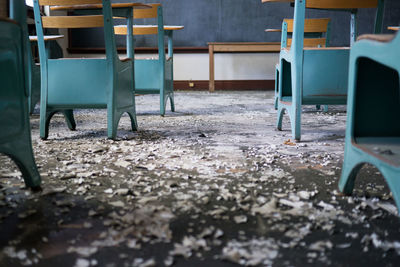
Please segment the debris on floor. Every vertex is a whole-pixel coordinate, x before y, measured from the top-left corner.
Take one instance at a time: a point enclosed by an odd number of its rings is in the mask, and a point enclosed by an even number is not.
[[[139,132],[130,132],[129,117],[122,117],[118,134],[120,141],[106,140],[106,114],[104,110],[76,110],[77,131],[68,131],[62,115],[56,115],[50,126],[49,140],[43,141],[38,138],[39,117],[35,115],[31,118],[33,146],[36,160],[43,182],[43,191],[35,193],[25,188],[21,175],[13,162],[5,156],[0,157],[0,266],[110,266],[233,266],[237,264],[247,266],[302,266],[306,265],[391,266],[400,265],[400,225],[395,204],[382,176],[372,166],[366,166],[357,177],[356,186],[352,196],[345,196],[337,190],[343,156],[346,113],[345,107],[333,106],[328,113],[315,111],[315,107],[307,107],[304,113],[302,142],[292,142],[287,117],[284,121],[284,131],[280,132],[274,129],[276,114],[273,108],[273,92],[246,91],[217,93],[197,92],[175,93],[176,113],[167,112],[165,118],[158,115],[158,95],[138,96],[137,101]]]

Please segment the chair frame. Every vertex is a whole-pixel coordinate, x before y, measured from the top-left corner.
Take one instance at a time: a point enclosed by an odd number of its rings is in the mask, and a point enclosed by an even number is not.
[[[46,52],[44,38],[42,19],[40,12],[39,0],[34,0],[34,7],[35,21],[38,38],[38,43],[41,66],[41,94],[40,117],[40,135],[41,139],[47,139],[50,120],[55,113],[61,112],[65,114],[68,126],[72,131],[76,127],[72,110],[78,108],[107,108],[107,135],[111,140],[116,138],[118,123],[123,113],[127,112],[131,120],[132,131],[137,129],[134,89],[134,60],[120,61],[117,52],[113,25],[113,13],[110,0],[95,1],[103,4],[100,11],[103,17],[102,26],[104,30],[106,53],[106,59],[49,59]],[[131,34],[127,35],[128,58],[133,59],[132,51],[134,44],[132,34],[133,17],[132,19],[133,7],[122,10],[114,15],[126,18],[128,27]],[[51,5],[65,4],[65,1],[55,0]],[[82,4],[92,4],[94,1],[82,0]],[[84,86],[86,90],[80,90]],[[46,0],[44,4],[50,2]],[[83,81],[88,81],[83,85]]]
[[[339,182],[339,189],[346,194],[351,194],[353,190],[356,176],[360,169],[366,164],[370,164],[376,167],[383,175],[391,191],[400,215],[400,128],[396,121],[390,121],[390,116],[396,116],[400,110],[400,84],[399,80],[400,70],[400,33],[389,43],[385,43],[368,40],[362,40],[356,43],[351,50],[350,60],[349,89],[347,108],[348,112],[347,119],[344,159],[341,178]],[[380,147],[395,149],[395,155],[384,155],[374,150]],[[382,87],[377,93],[381,96],[371,98],[371,93],[376,96],[376,85]],[[369,71],[369,65],[378,67],[372,75]],[[377,117],[381,125],[376,125],[371,116]],[[387,79],[386,74],[391,77],[397,73],[397,80]],[[370,79],[363,84],[361,79]]]
[[[310,47],[314,46],[329,47],[330,38],[331,20],[327,18],[321,18],[319,19],[305,19],[305,25],[312,25],[312,20],[329,20],[327,24],[326,30],[323,32],[317,32],[305,31],[305,37],[304,42],[318,38],[323,38],[325,35],[325,41],[323,45],[319,42],[317,46],[316,43],[305,44],[305,46]],[[293,21],[294,24],[294,19],[284,19],[282,23],[281,36],[281,49],[287,48],[289,43],[289,33],[292,34],[294,29],[289,29],[289,21]],[[275,70],[275,90],[274,107],[276,111],[278,109],[279,93],[279,74],[280,66],[281,65],[277,64]],[[317,105],[317,109],[320,109],[319,105]],[[320,39],[316,41],[321,41]]]
[[[152,34],[157,34],[158,54],[158,59],[135,59],[136,69],[135,75],[136,93],[139,94],[151,94],[160,93],[160,115],[164,116],[166,111],[167,101],[170,99],[171,111],[175,113],[174,95],[173,80],[174,82],[173,73],[173,30],[164,30],[163,9],[161,4],[151,4],[153,8],[157,8],[157,16],[153,18],[157,19],[157,33],[149,33]],[[168,59],[166,59],[165,46],[165,36],[168,40]],[[135,21],[137,18],[134,14]],[[138,10],[134,12],[142,12]],[[135,29],[134,34],[135,36]]]
[[[27,17],[26,15],[27,11],[25,2],[22,4],[18,3],[19,0],[16,1],[10,1],[10,18],[15,20],[19,22],[23,30],[23,33],[26,44],[24,44],[24,49],[26,49],[28,58],[27,66],[26,66],[28,74],[29,102],[28,100],[30,114],[31,112],[32,114],[37,103],[40,103],[40,91],[41,87],[40,82],[40,65],[36,64],[33,56],[31,47],[33,42],[37,41],[31,41],[28,31],[27,22]],[[47,42],[46,47],[49,56],[51,51],[50,48],[51,44]],[[46,36],[46,37],[62,38],[61,34],[56,36]],[[62,52],[56,57],[63,57]],[[55,40],[51,40],[50,42],[55,42]]]
[[[293,40],[291,49],[282,49],[280,55],[278,88],[279,94],[278,100],[277,129],[282,131],[282,121],[285,110],[288,111],[293,139],[297,140],[301,140],[301,114],[303,105],[345,105],[347,100],[348,63],[349,57],[349,48],[330,48],[304,49],[303,45],[304,39],[304,25],[306,8],[315,8],[324,9],[323,4],[329,1],[303,0],[295,0]],[[383,0],[376,0],[377,6],[377,15],[375,21],[375,32],[380,32],[382,28],[383,10]],[[351,27],[352,37],[357,32],[355,20],[357,12],[353,7],[348,9],[352,13]],[[327,9],[338,10],[343,10],[340,6],[336,5],[334,1],[330,1],[331,6],[326,7]],[[352,0],[351,3],[362,3],[362,0]],[[369,7],[374,0],[370,0],[368,4],[361,7]],[[324,79],[317,78],[324,77]]]
[[[16,164],[20,170],[24,179],[26,186],[36,189],[40,189],[41,179],[35,161],[33,153],[32,146],[28,106],[28,76],[26,70],[26,60],[28,60],[27,50],[22,47],[25,45],[24,38],[24,33],[21,26],[15,21],[6,19],[0,19],[0,26],[2,35],[0,37],[0,50],[7,51],[1,59],[14,61],[15,64],[8,62],[6,68],[10,70],[14,68],[15,80],[12,85],[14,87],[11,93],[4,91],[9,87],[4,87],[3,93],[7,94],[5,99],[2,99],[3,104],[1,106],[5,109],[1,111],[2,116],[8,124],[8,127],[2,128],[2,135],[0,138],[0,152],[10,157]],[[11,131],[6,133],[7,129]],[[15,0],[14,2],[23,1]],[[18,3],[13,6],[16,7]],[[6,78],[12,78],[11,76]]]

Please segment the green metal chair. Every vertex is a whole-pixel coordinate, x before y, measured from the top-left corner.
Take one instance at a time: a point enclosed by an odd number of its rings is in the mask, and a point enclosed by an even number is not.
[[[40,7],[44,5],[61,6],[69,2],[63,0],[34,0],[34,6],[35,22],[37,30],[41,72],[40,134],[40,136],[44,140],[48,137],[48,130],[51,117],[58,112],[65,112],[69,129],[75,129],[75,123],[71,109],[84,108],[107,108],[107,136],[111,139],[115,139],[120,118],[125,111],[130,116],[132,129],[137,130],[134,89],[134,66],[133,55],[128,50],[128,59],[120,60],[117,53],[113,25],[113,13],[110,0],[88,0],[74,1],[75,4],[103,4],[100,8],[101,15],[59,16],[41,16]],[[95,27],[104,27],[106,58],[74,59],[70,58],[54,59],[49,59],[46,52],[43,28],[92,28]],[[127,19],[128,25],[132,25],[132,19],[133,7],[123,9],[116,15]],[[131,34],[127,36],[127,44],[133,47],[133,38]]]
[[[304,28],[304,47],[329,47],[330,33],[330,24],[331,20],[328,18],[318,18],[316,19],[305,19]],[[266,32],[281,32],[281,47],[282,49],[291,47],[292,39],[290,36],[293,32],[294,19],[284,19],[282,23],[282,29],[266,29]],[[275,70],[275,96],[274,105],[276,111],[278,109],[279,89],[279,76],[280,64],[277,64]],[[316,108],[319,109],[319,106]]]
[[[148,4],[152,6],[152,9],[134,10],[134,19],[157,19],[157,25],[134,25],[133,30],[133,35],[157,35],[158,45],[158,57],[141,59],[137,58],[135,60],[135,76],[136,94],[160,94],[160,114],[165,116],[166,106],[169,97],[172,112],[175,112],[173,81],[173,31],[183,29],[183,26],[164,26],[162,8],[161,4]],[[126,26],[116,26],[115,29],[116,34],[126,35],[127,33]],[[168,39],[168,56],[165,55],[165,35]]]
[[[40,69],[40,64],[36,63],[31,52],[30,53],[29,61],[30,69],[30,76],[29,99],[29,107],[30,113],[33,113],[35,107],[37,103],[40,103],[40,93],[41,87],[40,80],[41,82]],[[65,37],[62,35],[45,35],[44,38],[45,43],[48,57],[53,59],[58,58],[62,58],[63,56],[62,50],[57,43],[56,40]],[[29,39],[31,46],[37,46],[37,36],[29,36]]]
[[[355,44],[351,50],[350,61],[348,108],[344,161],[341,178],[339,182],[339,190],[347,194],[352,194],[354,182],[358,172],[364,164],[371,164],[378,168],[385,178],[400,213],[400,125],[397,120],[400,113],[400,33],[393,39],[394,35],[382,36],[362,36],[360,41]]]
[[[23,48],[24,40],[23,31],[17,22],[6,19],[0,19],[0,77],[1,81],[0,100],[0,152],[12,158],[19,168],[22,173],[26,186],[34,188],[39,187],[41,182],[40,176],[36,166],[33,154],[31,139],[28,104],[28,85],[24,62],[27,58],[26,50]]]
[[[36,64],[32,54],[31,47],[32,45],[37,44],[37,36],[29,36],[27,24],[27,10],[26,6],[25,1],[21,0],[10,1],[10,18],[17,21],[21,26],[23,30],[24,39],[26,43],[24,43],[24,49],[26,49],[28,57],[27,64],[26,68],[27,68],[29,83],[29,91],[28,101],[29,109],[30,113],[33,113],[35,106],[40,100],[40,65]],[[58,46],[57,43],[51,43],[58,39],[63,38],[63,35],[45,35],[44,39],[46,43],[46,48],[49,58],[59,58],[63,57],[61,48],[54,46]]]
[[[290,119],[292,135],[294,139],[301,140],[301,121],[302,105],[341,105],[346,104],[347,92],[349,49],[348,47],[332,47],[312,48],[304,47],[305,12],[307,8],[335,10],[348,10],[352,12],[351,29],[352,38],[356,35],[355,11],[359,8],[377,8],[377,14],[375,22],[375,31],[380,32],[382,28],[383,0],[353,0],[341,1],[319,0],[295,0],[293,39],[290,50],[287,48],[282,49],[280,55],[279,86],[278,90],[279,94],[277,124],[278,130],[282,130],[282,121],[285,109],[287,110]]]

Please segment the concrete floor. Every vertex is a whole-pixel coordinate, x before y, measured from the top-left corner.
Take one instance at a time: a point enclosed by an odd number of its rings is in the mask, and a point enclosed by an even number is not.
[[[359,175],[353,197],[343,196],[337,191],[343,157],[346,113],[343,106],[330,107],[329,113],[317,112],[312,106],[304,108],[302,143],[292,143],[287,116],[284,121],[284,132],[275,131],[276,112],[272,104],[273,92],[180,92],[176,93],[176,113],[168,112],[165,117],[158,116],[158,96],[137,96],[138,132],[129,132],[129,120],[127,116],[121,120],[118,141],[106,140],[106,114],[104,110],[84,110],[76,112],[77,131],[68,131],[60,115],[52,120],[49,139],[42,142],[38,137],[38,115],[31,118],[34,153],[43,181],[43,192],[33,193],[24,187],[20,174],[8,158],[0,155],[0,266],[148,266],[234,266],[238,264],[250,266],[400,266],[400,225],[392,198],[383,178],[372,166],[366,166]]]

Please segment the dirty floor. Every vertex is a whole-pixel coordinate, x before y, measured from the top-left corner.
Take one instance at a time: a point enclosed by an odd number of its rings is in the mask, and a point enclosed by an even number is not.
[[[273,92],[177,92],[175,98],[177,112],[162,117],[158,115],[158,96],[137,96],[138,132],[130,132],[128,115],[122,118],[117,141],[106,140],[106,114],[104,110],[82,110],[76,112],[77,131],[68,131],[62,116],[56,116],[51,122],[49,140],[43,141],[38,138],[38,114],[31,117],[33,145],[36,161],[43,180],[41,192],[32,192],[24,187],[20,174],[13,163],[4,156],[0,156],[0,266],[39,266],[76,267],[99,266],[113,267],[130,266],[262,266],[400,266],[400,223],[393,200],[382,176],[371,166],[366,166],[357,177],[356,187],[352,196],[342,196],[337,189],[343,158],[346,112],[344,106],[332,106],[327,113],[318,111],[312,106],[303,108],[303,141],[297,144],[291,140],[288,117],[284,121],[284,132],[275,131],[276,112],[273,108]]]

